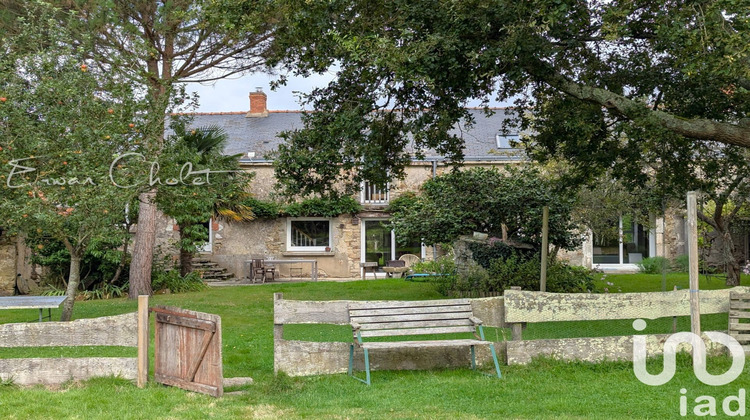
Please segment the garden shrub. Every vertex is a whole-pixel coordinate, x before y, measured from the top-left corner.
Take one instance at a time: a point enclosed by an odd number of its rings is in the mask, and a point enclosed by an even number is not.
[[[429,261],[425,261],[414,264],[411,268],[414,273],[443,274],[450,274],[439,276],[429,277],[427,280],[434,284],[438,293],[447,296],[453,290],[457,290],[456,282],[458,277],[455,276],[456,266],[452,256],[441,256],[437,260]]]
[[[594,278],[590,269],[580,266],[570,265],[561,261],[555,261],[548,266],[547,277],[547,291],[558,293],[579,293],[594,291]]]
[[[443,256],[435,260],[418,262],[410,268],[416,273],[429,273],[434,274],[438,273],[445,274],[453,274],[456,270],[455,262],[452,256]]]
[[[669,267],[670,263],[668,259],[664,257],[650,257],[642,260],[638,265],[640,271],[647,274],[659,274],[665,271],[669,272]]]
[[[152,273],[152,287],[154,291],[168,289],[172,293],[179,293],[204,290],[208,287],[203,281],[198,272],[192,272],[183,277],[180,275],[177,269],[163,271],[159,270]]]
[[[482,267],[486,269],[490,269],[491,264],[494,260],[501,259],[507,259],[514,255],[524,261],[530,258],[535,254],[533,250],[520,250],[498,240],[487,244],[471,242],[467,245],[472,254],[473,259]]]
[[[541,267],[540,261],[534,258],[524,260],[514,253],[511,257],[505,259],[499,258],[492,261],[489,270],[491,284],[488,291],[502,291],[508,289],[512,286],[517,286],[524,290],[538,290],[539,286]]]
[[[689,271],[689,255],[684,254],[675,258],[672,267],[673,270],[680,273],[685,273]]]
[[[507,258],[498,258],[491,261],[489,271],[478,265],[469,268],[468,273],[454,278],[438,278],[434,280],[438,286],[438,290],[441,294],[448,295],[457,292],[502,292],[513,286],[517,286],[524,290],[539,290],[540,284],[541,263],[538,253],[531,258],[514,252]],[[573,266],[561,261],[549,261],[547,275],[547,291],[557,293],[577,293],[593,291],[594,287],[594,279],[590,270],[583,267]]]

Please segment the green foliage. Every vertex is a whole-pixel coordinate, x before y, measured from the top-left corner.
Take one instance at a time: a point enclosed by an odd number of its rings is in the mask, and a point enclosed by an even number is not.
[[[205,290],[208,286],[203,281],[198,272],[192,272],[183,277],[180,275],[178,270],[163,270],[157,269],[152,274],[152,286],[155,291],[164,290],[168,290],[172,293],[181,293]]]
[[[194,252],[208,240],[208,232],[203,224],[213,217],[237,221],[251,220],[254,216],[251,208],[244,204],[248,195],[244,189],[253,175],[240,169],[237,156],[227,156],[222,154],[228,135],[222,128],[215,126],[187,128],[187,121],[176,119],[171,122],[174,133],[165,140],[164,148],[160,156],[160,178],[180,180],[174,185],[158,185],[157,205],[165,214],[174,218],[180,228],[180,237],[179,246],[183,251]],[[186,175],[186,167],[191,172],[198,175]],[[206,175],[200,175],[201,171],[211,171]]]
[[[659,274],[663,272],[670,272],[670,262],[667,258],[663,257],[650,257],[648,258],[644,258],[641,262],[637,264],[641,272],[648,274]]]
[[[674,271],[681,273],[685,273],[689,272],[689,255],[685,254],[676,257],[673,263],[672,267]]]
[[[127,283],[121,286],[117,286],[106,283],[102,283],[93,289],[85,291],[80,294],[84,300],[101,299],[110,299],[123,297],[127,295],[129,286]]]
[[[427,280],[435,285],[437,291],[442,295],[447,296],[451,290],[455,289],[454,285],[458,277],[455,275],[456,269],[454,258],[449,255],[439,257],[437,260],[421,261],[413,265],[410,269],[415,273],[440,274],[437,276],[429,277]]]
[[[525,261],[515,256],[505,259],[499,259],[492,262],[489,272],[493,282],[490,290],[499,291],[508,289],[512,286],[518,286],[525,290],[539,290],[540,284],[541,263],[538,254],[534,257]],[[569,265],[561,261],[550,261],[548,265],[546,291],[556,293],[571,293],[588,292],[594,290],[594,279],[590,271],[583,267]]]
[[[514,255],[518,256],[520,259],[525,260],[531,258],[535,255],[533,250],[525,250],[517,249],[500,241],[493,241],[489,244],[473,242],[468,243],[469,250],[472,252],[472,259],[485,269],[489,269],[493,261],[499,259],[507,259]]]
[[[383,176],[388,171],[398,177],[409,156],[406,145],[420,151],[431,149],[456,161],[462,157],[463,141],[454,126],[472,118],[464,106],[470,99],[513,101],[525,111],[517,115],[520,130],[530,128],[527,145],[546,149],[551,155],[576,157],[576,174],[581,181],[611,168],[633,174],[629,179],[639,182],[648,177],[643,160],[662,162],[648,169],[691,181],[693,146],[709,140],[748,146],[749,128],[738,122],[747,115],[750,99],[747,67],[750,39],[745,2],[711,2],[698,8],[691,2],[651,2],[645,5],[628,2],[565,2],[546,0],[513,3],[433,0],[369,3],[342,1],[309,5],[301,12],[296,11],[304,3],[288,0],[276,37],[275,60],[297,74],[322,73],[335,64],[338,77],[326,87],[314,91],[307,100],[315,111],[304,122],[304,128],[289,135],[279,161],[296,165],[277,174],[292,189],[316,189]],[[362,177],[349,179],[352,171]]]
[[[282,213],[287,216],[294,217],[308,217],[312,216],[327,217],[333,217],[345,214],[355,214],[361,211],[362,207],[360,203],[351,196],[344,196],[340,197],[310,198],[302,201],[289,204],[283,208]]]
[[[450,274],[455,273],[456,268],[454,260],[452,256],[440,256],[437,260],[421,261],[414,264],[411,268],[412,271],[416,273],[445,274]]]
[[[301,201],[287,204],[282,204],[278,202],[269,200],[263,200],[251,197],[244,200],[243,204],[252,210],[255,218],[262,219],[275,219],[281,217],[335,217],[344,214],[355,214],[361,211],[362,207],[358,201],[349,196],[330,196],[322,198],[320,197],[306,199]]]
[[[110,175],[122,171],[141,179],[147,164],[140,162],[123,169],[111,163],[121,153],[140,152],[143,135],[140,130],[146,117],[141,92],[125,80],[124,70],[114,58],[105,69],[94,66],[87,50],[80,45],[90,41],[89,34],[75,34],[57,20],[68,16],[43,2],[32,2],[17,21],[18,36],[0,38],[0,122],[0,163],[4,167],[0,179],[0,215],[3,224],[10,232],[24,232],[64,244],[70,263],[67,296],[62,319],[70,318],[78,286],[80,262],[87,251],[96,259],[107,260],[99,245],[111,242],[121,244],[126,236],[125,209],[138,193],[136,188],[121,188],[112,182]],[[51,258],[59,262],[64,258],[60,252]]]
[[[256,219],[274,219],[280,217],[282,210],[282,206],[278,203],[274,201],[261,200],[253,197],[251,197],[244,200],[243,204],[250,208]]]
[[[79,288],[82,291],[92,291],[96,289],[112,287],[120,287],[127,283],[129,259],[127,258],[118,278],[114,278],[117,271],[122,261],[120,235],[112,235],[112,237],[97,238],[88,246],[81,260],[81,276]],[[46,268],[44,277],[48,286],[61,286],[65,284],[69,274],[70,266],[70,254],[61,241],[35,233],[29,233],[25,240],[26,244],[34,251],[31,257],[31,262]],[[111,284],[111,280],[115,280],[115,284]]]
[[[408,196],[392,205],[392,224],[400,243],[420,241],[427,243],[441,243],[452,242],[461,235],[469,234],[473,231],[484,232],[499,238],[502,234],[502,225],[507,226],[509,238],[539,246],[541,242],[542,214],[544,206],[550,206],[550,242],[563,248],[570,249],[581,243],[580,235],[574,233],[576,227],[570,217],[574,202],[574,196],[568,192],[557,189],[552,181],[544,176],[535,168],[514,169],[510,168],[504,173],[494,169],[473,168],[469,170],[455,171],[439,176],[424,183],[421,194],[416,197]]]
[[[492,261],[489,270],[491,281],[487,288],[492,291],[502,291],[508,289],[512,286],[517,286],[524,290],[539,290],[541,266],[541,264],[537,254],[532,258],[523,258],[515,254],[507,258],[503,258]],[[552,281],[548,275],[548,281],[547,290],[552,291]],[[551,268],[552,264],[547,267]]]

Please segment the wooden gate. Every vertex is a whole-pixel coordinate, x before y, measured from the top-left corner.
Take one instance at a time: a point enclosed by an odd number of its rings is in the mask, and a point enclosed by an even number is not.
[[[151,309],[155,314],[155,355],[154,360],[155,380],[160,383],[218,397],[223,395],[222,349],[221,332],[221,318],[217,315],[209,314],[171,307],[158,306]]]

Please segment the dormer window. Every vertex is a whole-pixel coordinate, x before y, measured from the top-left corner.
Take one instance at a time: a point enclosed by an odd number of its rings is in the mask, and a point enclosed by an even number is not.
[[[520,141],[520,134],[505,134],[497,133],[496,136],[496,147],[499,149],[517,149]]]

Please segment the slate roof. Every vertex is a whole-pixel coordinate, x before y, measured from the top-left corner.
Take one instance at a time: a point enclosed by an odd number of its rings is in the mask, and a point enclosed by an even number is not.
[[[245,112],[193,113],[192,127],[216,125],[224,128],[230,137],[224,151],[225,154],[244,154],[243,159],[248,159],[247,152],[254,152],[253,160],[262,160],[268,152],[275,151],[282,140],[277,135],[282,131],[302,128],[301,111],[270,111],[267,117],[247,117]],[[473,127],[468,128],[461,124],[452,132],[463,137],[465,144],[464,154],[468,158],[484,158],[481,160],[508,160],[507,154],[497,154],[496,135],[501,132],[503,122],[508,118],[512,110],[501,108],[496,108],[492,116],[486,117],[482,109],[469,109],[475,120]],[[425,157],[430,158],[440,157],[433,151],[425,151]]]

